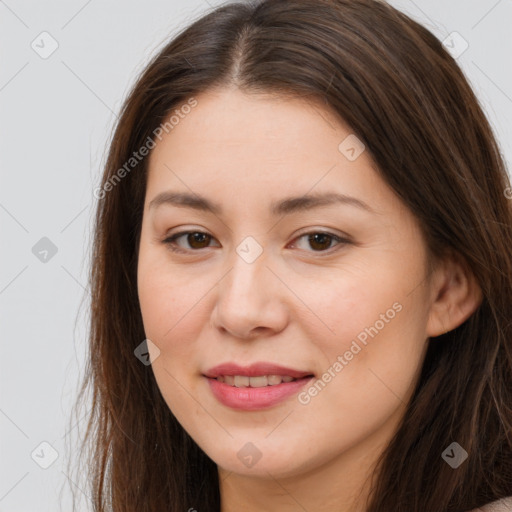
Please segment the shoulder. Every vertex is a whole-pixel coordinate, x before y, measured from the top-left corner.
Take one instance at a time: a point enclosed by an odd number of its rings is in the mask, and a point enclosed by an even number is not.
[[[495,501],[484,506],[474,509],[468,512],[512,512],[512,496],[499,500]]]

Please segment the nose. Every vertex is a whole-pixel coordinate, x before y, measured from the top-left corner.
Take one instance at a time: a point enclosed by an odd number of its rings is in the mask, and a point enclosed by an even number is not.
[[[270,336],[283,330],[289,321],[288,310],[285,297],[286,288],[282,283],[267,266],[267,259],[263,254],[252,263],[247,262],[236,254],[233,255],[231,269],[219,283],[217,289],[216,303],[212,313],[212,323],[214,327],[239,339],[252,339],[256,337]]]

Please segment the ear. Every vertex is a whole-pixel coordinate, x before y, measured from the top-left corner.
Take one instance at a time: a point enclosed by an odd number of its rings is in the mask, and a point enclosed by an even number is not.
[[[426,336],[433,337],[438,336],[456,328],[474,313],[482,301],[482,294],[481,289],[475,277],[464,260],[451,251],[439,264],[435,272],[435,277],[432,281],[433,285],[432,292],[432,301],[428,317]]]

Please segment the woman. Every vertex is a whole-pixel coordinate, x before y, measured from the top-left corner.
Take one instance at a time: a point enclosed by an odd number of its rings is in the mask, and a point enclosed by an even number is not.
[[[95,511],[302,510],[368,512],[460,512],[511,507],[512,481],[512,215],[507,172],[489,124],[460,68],[430,32],[387,4],[373,0],[293,0],[236,3],[217,8],[181,32],[149,63],[126,100],[112,143],[100,188],[91,274],[92,302],[89,373],[83,388],[94,392],[87,442],[93,443],[90,471]]]

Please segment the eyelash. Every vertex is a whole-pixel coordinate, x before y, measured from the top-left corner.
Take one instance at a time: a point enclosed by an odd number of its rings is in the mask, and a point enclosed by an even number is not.
[[[177,239],[183,236],[191,234],[196,234],[209,235],[205,232],[192,230],[193,231],[183,231],[173,234],[162,241],[163,244],[167,245],[170,250],[176,253],[180,253],[184,254],[192,252],[198,252],[202,249],[183,249],[176,244]],[[332,247],[330,247],[326,250],[314,251],[308,251],[306,252],[320,253],[333,252],[330,250],[340,245],[344,245],[352,243],[350,239],[325,231],[310,231],[302,234],[293,240],[299,240],[304,237],[318,234],[330,237],[338,243]],[[205,247],[204,250],[210,247]]]

